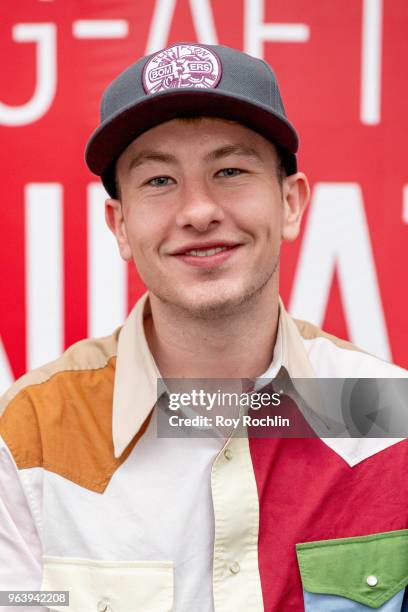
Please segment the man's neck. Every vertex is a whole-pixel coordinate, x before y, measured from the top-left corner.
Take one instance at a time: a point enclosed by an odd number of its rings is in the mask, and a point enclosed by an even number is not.
[[[147,341],[162,377],[167,378],[255,378],[265,372],[272,359],[277,333],[279,309],[277,288],[259,296],[230,317],[209,320],[205,320],[190,316],[186,313],[180,316],[180,309],[176,310],[160,301],[154,295],[150,296],[152,316],[145,319],[145,329]]]

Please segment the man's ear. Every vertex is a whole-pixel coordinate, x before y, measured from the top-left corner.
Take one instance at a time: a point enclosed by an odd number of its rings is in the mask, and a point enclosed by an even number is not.
[[[291,241],[295,240],[298,236],[300,231],[302,217],[305,209],[310,197],[310,188],[306,175],[299,172],[284,178],[282,187],[283,205],[284,209],[283,213],[282,232],[282,240]]]
[[[118,244],[120,254],[123,260],[128,261],[132,260],[132,254],[127,235],[126,226],[124,217],[122,204],[120,200],[114,199],[107,199],[105,202],[105,219],[109,228],[115,236]]]

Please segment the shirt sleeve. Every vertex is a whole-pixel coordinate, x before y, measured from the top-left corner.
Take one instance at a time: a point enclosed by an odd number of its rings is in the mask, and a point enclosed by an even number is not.
[[[8,448],[3,439],[0,436],[0,576],[0,591],[20,590],[40,590],[42,578],[42,546],[37,524],[34,519],[25,488],[16,465]],[[0,612],[14,612],[18,610],[26,610],[32,612],[46,612],[47,608],[39,607],[13,607],[0,605]]]

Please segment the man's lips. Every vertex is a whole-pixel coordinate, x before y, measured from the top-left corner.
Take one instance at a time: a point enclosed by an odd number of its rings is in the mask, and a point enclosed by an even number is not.
[[[224,249],[233,248],[231,247],[239,246],[239,243],[227,241],[213,241],[215,240],[201,243],[188,243],[188,244],[176,249],[169,254],[174,255],[185,255],[192,251],[203,251],[221,248]]]
[[[171,254],[176,258],[181,261],[190,266],[208,269],[213,268],[223,263],[233,255],[238,249],[242,245],[238,243],[214,242],[209,243],[196,244],[190,244],[179,249]]]

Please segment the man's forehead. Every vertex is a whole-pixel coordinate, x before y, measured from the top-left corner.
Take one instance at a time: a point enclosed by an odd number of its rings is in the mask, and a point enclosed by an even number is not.
[[[132,141],[120,157],[118,161],[127,166],[135,167],[146,161],[159,161],[172,163],[178,156],[177,152],[182,154],[186,146],[194,149],[195,155],[206,161],[213,161],[233,154],[251,157],[255,160],[261,161],[272,152],[275,157],[277,148],[272,143],[256,132],[238,122],[220,118],[204,117],[184,117],[176,118],[156,126],[145,132]],[[195,140],[191,140],[191,130],[194,130]]]

